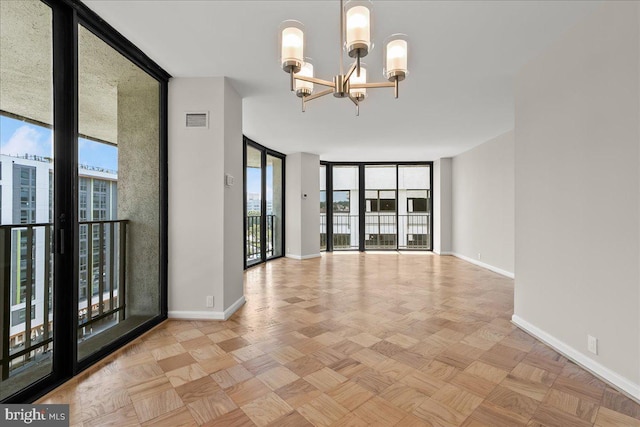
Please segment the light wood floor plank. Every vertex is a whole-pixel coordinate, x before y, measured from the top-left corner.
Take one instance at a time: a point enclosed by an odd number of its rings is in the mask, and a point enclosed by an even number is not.
[[[227,321],[205,321],[169,320],[44,397],[38,402],[70,404],[70,426],[278,426],[367,426],[526,427],[613,426],[640,427],[640,405],[517,328],[510,321],[513,311],[513,281],[455,258],[426,254],[334,254],[308,260],[278,259],[245,271],[245,305]]]

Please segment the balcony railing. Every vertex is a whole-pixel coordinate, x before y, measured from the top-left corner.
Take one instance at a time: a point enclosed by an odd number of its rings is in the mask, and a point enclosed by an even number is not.
[[[50,356],[49,351],[53,343],[53,314],[52,309],[53,293],[53,225],[49,223],[0,225],[0,284],[3,315],[0,321],[1,340],[0,365],[2,369],[1,380],[6,380],[11,373],[25,368]],[[92,221],[79,223],[80,235],[78,239],[81,256],[78,261],[80,282],[78,287],[86,290],[85,297],[80,296],[78,307],[78,338],[82,339],[92,332],[94,325],[101,323],[98,330],[103,330],[124,319],[126,303],[126,238],[128,220],[114,221]]]
[[[261,257],[261,248],[262,246],[260,229],[261,225],[261,215],[248,215],[246,218],[246,262],[259,261]],[[266,237],[266,257],[269,258],[274,255],[274,231],[275,215],[267,215],[266,218],[267,222]]]
[[[358,249],[359,247],[359,215],[339,214],[333,214],[333,250]]]
[[[320,216],[320,247],[321,251],[326,251],[327,245],[327,224],[326,213],[321,213]]]
[[[399,215],[389,214],[367,213],[365,217],[365,249],[398,249],[403,250],[414,249],[432,250],[431,232],[431,215],[427,213],[412,213]],[[359,215],[333,213],[333,250],[359,249]],[[320,213],[321,248],[326,250],[326,236],[327,230],[326,213]]]
[[[81,253],[80,266],[80,291],[85,290],[84,299],[82,294],[79,302],[78,333],[80,339],[108,328],[114,324],[125,319],[126,298],[126,240],[128,220],[115,221],[89,221],[80,223],[80,241],[86,235],[86,253]],[[86,254],[86,262],[83,261]]]

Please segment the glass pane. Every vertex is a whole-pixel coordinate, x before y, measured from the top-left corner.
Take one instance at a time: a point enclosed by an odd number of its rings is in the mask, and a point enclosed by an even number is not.
[[[8,286],[9,301],[2,301],[2,314],[0,318],[0,399],[4,399],[50,373],[52,368],[53,330],[53,272],[52,239],[53,195],[52,30],[52,10],[37,0],[25,0],[20,2],[0,1],[0,149],[0,261],[4,268],[0,269],[0,301]],[[2,358],[7,349],[9,358]],[[3,323],[6,315],[9,323]]]
[[[398,211],[399,229],[398,236],[400,249],[417,249],[432,250],[431,225],[431,200],[430,177],[430,168],[426,165],[404,165],[398,167],[399,189]]]
[[[78,240],[79,267],[78,296],[78,358],[82,359],[102,348],[129,331],[160,314],[160,257],[159,142],[160,128],[159,121],[160,85],[156,80],[82,26],[78,28],[79,105],[78,180],[79,235]]]
[[[334,213],[349,213],[351,204],[350,201],[350,190],[343,191],[345,190],[341,190],[339,191],[333,191],[333,205],[332,203]]]
[[[282,197],[283,183],[282,179],[283,165],[282,159],[267,154],[266,161],[267,161],[266,170],[266,185],[267,217],[266,254],[267,258],[280,257],[283,253],[282,249],[283,245],[282,239],[283,221]]]
[[[365,199],[366,210],[365,215],[365,249],[397,249],[397,223],[396,176],[397,170],[396,165],[389,165],[379,166],[365,166],[365,182],[366,186]]]
[[[326,251],[327,237],[327,233],[326,228],[327,224],[326,217],[326,208],[327,210],[326,201],[326,165],[320,165],[319,171],[320,205],[320,247],[321,251]]]
[[[247,144],[245,161],[246,167],[246,228],[246,261],[247,265],[251,265],[261,261],[261,235],[260,231],[262,204],[262,162],[261,151]]]
[[[333,250],[359,249],[359,224],[358,215],[359,211],[358,207],[359,197],[358,172],[358,166],[333,166],[333,191],[332,195],[333,199],[332,205],[333,209]]]

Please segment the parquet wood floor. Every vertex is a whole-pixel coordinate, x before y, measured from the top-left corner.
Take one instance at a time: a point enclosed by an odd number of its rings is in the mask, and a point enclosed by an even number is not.
[[[245,273],[246,304],[228,321],[167,321],[99,364],[41,399],[40,403],[70,403],[71,426],[339,426],[408,426],[466,427],[611,426],[640,427],[640,406],[510,323],[513,307],[513,281],[455,258],[426,254],[325,254],[322,258],[302,261],[280,259],[252,268]]]

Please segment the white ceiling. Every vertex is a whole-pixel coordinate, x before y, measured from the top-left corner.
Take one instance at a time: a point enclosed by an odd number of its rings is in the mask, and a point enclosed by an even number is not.
[[[306,25],[307,56],[313,58],[316,76],[330,80],[338,71],[339,1],[137,1],[83,0],[86,4],[175,77],[228,76],[243,99],[243,128],[245,135],[268,147],[287,153],[302,151],[319,154],[322,160],[432,160],[461,153],[514,127],[513,79],[519,69],[577,21],[599,5],[594,1],[374,1],[373,39],[377,46],[364,60],[368,65],[369,81],[382,81],[382,42],[389,34],[401,32],[410,35],[409,77],[400,84],[400,98],[395,100],[391,89],[370,90],[357,118],[351,101],[329,96],[310,102],[305,113],[301,112],[299,99],[289,91],[289,76],[279,68],[277,27],[284,19],[298,19]]]

